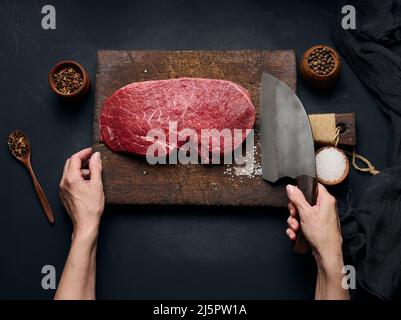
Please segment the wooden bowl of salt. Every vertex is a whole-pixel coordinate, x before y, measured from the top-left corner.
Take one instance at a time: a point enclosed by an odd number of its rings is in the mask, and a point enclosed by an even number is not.
[[[345,153],[340,149],[333,146],[327,146],[320,149],[316,152],[316,161],[317,177],[319,182],[325,185],[331,186],[339,184],[347,178],[349,174],[349,161]]]

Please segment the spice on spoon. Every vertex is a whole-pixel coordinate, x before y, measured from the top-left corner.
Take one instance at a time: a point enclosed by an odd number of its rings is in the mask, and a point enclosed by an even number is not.
[[[54,73],[53,78],[54,76],[54,83],[57,90],[63,94],[73,94],[82,87],[83,83],[83,76],[81,72],[72,66],[67,67],[63,68],[58,71]]]
[[[30,145],[29,141],[24,133],[21,131],[16,130],[16,131],[11,132],[8,138],[8,146],[12,154],[17,158],[21,158],[25,156],[29,151],[30,149]]]
[[[23,132],[19,130],[15,130],[9,134],[8,139],[8,146],[13,156],[17,158],[26,168],[29,172],[31,176],[37,195],[44,210],[47,219],[50,224],[53,224],[55,220],[49,203],[43,190],[33,170],[31,162],[31,146],[28,138]]]

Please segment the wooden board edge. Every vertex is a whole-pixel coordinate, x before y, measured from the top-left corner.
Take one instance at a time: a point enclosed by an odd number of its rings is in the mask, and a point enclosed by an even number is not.
[[[356,146],[356,122],[355,113],[344,113],[340,114],[335,114],[336,126],[341,126],[343,131],[340,131],[339,142],[340,145],[349,146]]]

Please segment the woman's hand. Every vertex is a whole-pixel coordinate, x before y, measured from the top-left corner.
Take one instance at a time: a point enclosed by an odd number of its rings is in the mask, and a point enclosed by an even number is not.
[[[288,206],[290,215],[287,221],[289,226],[286,232],[288,236],[291,240],[295,240],[300,227],[311,247],[315,256],[320,257],[342,255],[342,239],[340,225],[337,211],[336,200],[326,189],[323,185],[318,184],[318,191],[317,202],[315,206],[310,206],[303,194],[297,187],[290,185],[287,186],[287,194],[290,201]],[[299,218],[299,223],[297,218]]]
[[[64,168],[63,176],[60,183],[60,197],[73,223],[74,229],[70,251],[55,295],[55,299],[67,300],[95,299],[96,251],[97,253],[97,238],[100,221],[104,208],[104,196],[102,180],[102,166],[99,152],[92,153],[92,148],[87,148],[71,156],[66,162]]]
[[[102,178],[102,166],[99,152],[92,153],[92,148],[87,148],[71,156],[66,162],[64,168],[63,176],[60,183],[60,197],[72,221],[74,228],[73,238],[80,236],[85,237],[97,236],[100,221],[104,208],[104,196]],[[87,162],[88,168],[86,166]]]
[[[336,203],[336,199],[330,195],[324,186],[319,183],[317,202],[315,206],[310,206],[303,194],[297,187],[290,185],[287,186],[287,194],[290,201],[288,206],[290,215],[287,221],[289,226],[286,232],[289,238],[294,241],[298,232],[301,228],[306,239],[312,248],[312,252],[316,260],[318,270],[315,295],[315,299],[349,299],[350,297],[347,289],[342,287],[343,271],[344,265],[342,251],[342,238]]]

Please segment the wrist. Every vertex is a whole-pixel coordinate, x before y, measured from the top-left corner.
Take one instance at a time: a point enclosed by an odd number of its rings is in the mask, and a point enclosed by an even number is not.
[[[317,246],[313,248],[313,254],[315,258],[318,268],[325,269],[330,269],[331,267],[335,267],[339,265],[343,266],[344,262],[343,263],[342,243],[342,239],[341,235],[337,235],[329,238],[331,240],[321,241]]]
[[[89,244],[93,244],[97,242],[98,234],[98,227],[96,226],[97,227],[85,228],[74,228],[74,230],[72,236],[72,241],[75,242],[85,243]]]
[[[317,266],[319,272],[326,274],[341,273],[344,265],[343,255],[341,250],[332,251],[324,254],[319,253],[315,253],[314,255]]]

